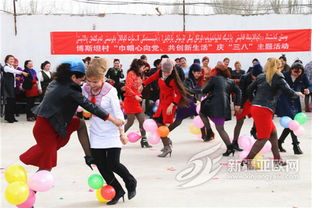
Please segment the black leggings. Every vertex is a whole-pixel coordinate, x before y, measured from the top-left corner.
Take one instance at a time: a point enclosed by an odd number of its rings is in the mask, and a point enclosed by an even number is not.
[[[124,192],[124,191],[121,185],[116,178],[114,174],[115,173],[119,175],[123,180],[125,182],[127,189],[135,180],[135,179],[124,165],[120,163],[120,156],[121,148],[108,148],[106,149],[91,149],[92,155],[95,158],[97,167],[103,177],[108,185],[110,185],[114,187],[116,191],[116,193]]]

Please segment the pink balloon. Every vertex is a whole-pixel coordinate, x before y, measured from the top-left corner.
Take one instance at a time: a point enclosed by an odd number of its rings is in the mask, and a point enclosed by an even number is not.
[[[252,145],[252,141],[251,139],[253,138],[249,138],[252,136],[244,135],[242,137],[241,135],[238,139],[238,141],[239,147],[240,147],[247,151],[247,150],[249,151],[251,149]]]
[[[29,195],[26,201],[21,204],[17,205],[18,208],[31,208],[34,204],[36,199],[35,194],[36,193],[32,190],[29,190]]]
[[[204,127],[204,124],[201,118],[199,117],[201,116],[195,116],[193,120],[193,124],[196,128],[200,128]]]
[[[83,110],[84,109],[80,106],[78,106],[77,111],[78,112],[82,112]]]
[[[249,153],[249,151],[245,151],[245,150],[241,152],[240,152],[239,156],[240,160],[242,160],[246,158]]]
[[[196,111],[198,115],[200,111],[200,105],[199,103],[196,107]]]
[[[294,134],[299,137],[303,136],[304,134],[304,127],[301,126],[300,125],[298,129],[294,131]]]
[[[144,121],[143,126],[144,130],[148,132],[155,133],[153,132],[157,132],[158,128],[157,124],[156,123],[153,119],[148,119]]]
[[[291,121],[290,121],[288,125],[290,130],[295,131],[300,127],[300,125],[297,121],[293,120]]]
[[[134,143],[138,141],[141,137],[138,133],[134,132],[131,132],[127,134],[127,135],[129,142]]]
[[[151,133],[148,139],[148,142],[153,145],[155,145],[159,143],[160,142],[160,138],[158,134],[156,133]]]
[[[270,141],[267,141],[264,146],[260,151],[259,153],[261,154],[265,154],[271,151],[272,146]]]
[[[36,172],[30,179],[28,183],[30,189],[35,190],[33,191],[44,192],[50,190],[54,185],[54,178],[50,171],[45,170],[41,170],[41,171]]]
[[[158,98],[155,103],[156,107],[157,105],[158,107],[160,102]]]

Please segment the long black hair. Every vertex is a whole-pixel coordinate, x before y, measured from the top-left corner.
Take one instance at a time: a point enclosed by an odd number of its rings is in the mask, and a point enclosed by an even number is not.
[[[62,63],[64,64],[61,64],[57,67],[56,72],[53,76],[53,78],[59,82],[64,83],[70,82],[71,80],[71,76],[74,75],[77,77],[75,78],[81,78],[85,76],[85,74],[80,72],[74,71],[70,71],[70,67],[71,65],[67,63]]]

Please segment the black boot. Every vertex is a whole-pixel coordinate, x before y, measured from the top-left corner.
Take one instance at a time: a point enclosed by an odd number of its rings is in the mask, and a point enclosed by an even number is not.
[[[106,205],[113,205],[117,204],[120,198],[122,198],[124,203],[124,197],[125,192],[124,191],[122,192],[116,193],[115,197],[110,201],[106,203],[108,204]]]
[[[295,144],[293,144],[294,155],[295,154],[303,154],[303,153],[300,148],[299,143]]]
[[[281,153],[282,152],[286,152],[286,151],[282,146],[283,141],[282,140],[278,140],[278,147]]]
[[[240,148],[237,141],[233,141],[233,143],[232,144],[234,149],[238,151],[242,151],[244,150]]]
[[[125,192],[122,187],[121,185],[116,178],[114,179],[113,180],[110,184],[107,185],[111,185],[115,190],[116,194],[115,196],[111,201],[107,202],[107,205],[112,205],[117,204],[120,198],[122,198],[124,203],[124,196]]]
[[[136,192],[137,182],[135,178],[133,178],[133,180],[132,178],[128,184],[126,184],[126,186],[128,194],[128,198],[129,200],[133,198],[136,194]]]
[[[223,156],[229,156],[231,153],[233,157],[235,152],[233,145],[231,144],[227,146],[227,150],[224,154],[223,152]]]
[[[143,148],[147,147],[145,148],[151,148],[152,147],[148,142],[146,137],[144,136],[143,136],[140,142],[141,143],[141,147]]]

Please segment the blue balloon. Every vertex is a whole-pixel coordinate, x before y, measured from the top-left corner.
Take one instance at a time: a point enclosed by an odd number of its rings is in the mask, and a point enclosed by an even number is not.
[[[155,105],[152,110],[153,110],[154,114],[157,110],[158,108],[158,106]]]
[[[293,120],[291,118],[287,116],[284,116],[280,118],[280,125],[285,128],[289,128],[288,123],[289,125],[290,120],[291,121]]]

